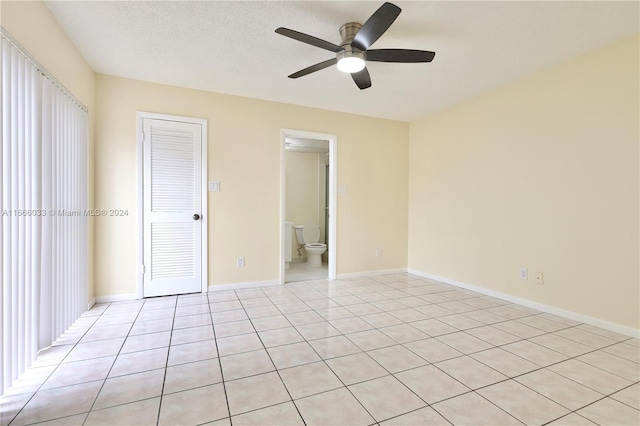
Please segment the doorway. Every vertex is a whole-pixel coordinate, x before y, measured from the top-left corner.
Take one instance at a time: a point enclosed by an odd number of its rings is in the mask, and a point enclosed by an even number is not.
[[[203,119],[139,112],[137,116],[138,132],[138,250],[139,269],[138,280],[138,298],[200,292],[207,291],[207,199],[206,186],[207,154],[207,122]]]
[[[281,212],[280,216],[281,232],[280,245],[281,249],[280,264],[281,268],[280,283],[312,279],[336,279],[336,269],[337,189],[337,135],[296,130],[282,129],[281,134]],[[312,267],[303,244],[299,243],[295,227],[310,224],[317,226],[320,232],[318,242],[326,244],[327,248],[326,253],[322,255],[322,267]],[[301,174],[294,170],[287,170],[287,160],[301,162],[297,166]],[[287,178],[295,183],[297,188],[287,190]],[[301,208],[297,209],[292,207],[295,202],[302,203]],[[304,163],[311,165],[306,169],[301,168]],[[311,186],[304,187],[305,178]]]

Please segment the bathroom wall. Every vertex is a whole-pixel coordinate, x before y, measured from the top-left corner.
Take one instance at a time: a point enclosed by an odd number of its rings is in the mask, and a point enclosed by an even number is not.
[[[285,151],[285,185],[286,189],[285,200],[286,205],[285,214],[286,220],[292,222],[296,225],[303,225],[309,223],[315,223],[320,225],[320,242],[325,242],[324,208],[325,204],[325,173],[326,155],[320,154]],[[294,228],[292,239],[292,260],[307,257],[303,248],[300,255],[298,255],[298,242],[296,238]]]

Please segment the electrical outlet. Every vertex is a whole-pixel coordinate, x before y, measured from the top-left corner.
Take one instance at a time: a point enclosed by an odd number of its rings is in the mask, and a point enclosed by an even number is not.
[[[237,257],[237,267],[244,267],[245,265],[245,258],[243,257]]]
[[[541,272],[537,272],[536,275],[536,284],[541,285],[545,284],[544,283],[544,280],[543,273]]]
[[[519,271],[519,273],[520,279],[525,280],[529,279],[528,278],[528,269],[526,268],[521,268]]]
[[[381,257],[382,253],[382,250],[380,248],[376,248],[375,253],[375,257],[377,258]]]

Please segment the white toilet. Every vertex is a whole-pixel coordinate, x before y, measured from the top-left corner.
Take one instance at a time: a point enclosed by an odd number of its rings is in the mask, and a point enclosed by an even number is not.
[[[304,244],[307,255],[307,262],[310,267],[320,268],[322,265],[321,255],[325,252],[327,247],[326,244],[318,243],[320,236],[320,229],[318,224],[306,224],[304,225],[299,225],[295,226],[296,237],[299,244]]]

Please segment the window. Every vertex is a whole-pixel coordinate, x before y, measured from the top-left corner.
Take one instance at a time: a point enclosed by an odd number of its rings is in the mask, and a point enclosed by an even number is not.
[[[0,370],[0,395],[4,392],[37,356],[38,350],[48,346],[81,315],[87,306],[88,231],[87,226],[87,171],[88,119],[86,109],[2,30],[1,98],[2,142],[0,157],[1,224],[0,229],[2,260],[0,267],[2,286],[0,304],[2,355]]]

